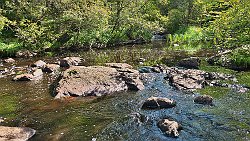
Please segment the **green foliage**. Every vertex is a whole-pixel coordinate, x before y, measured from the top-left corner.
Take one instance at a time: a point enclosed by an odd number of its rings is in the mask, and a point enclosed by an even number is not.
[[[250,16],[250,3],[246,0],[244,0],[239,3],[231,8],[225,13],[221,14],[221,17],[216,20],[209,26],[207,30],[208,36],[207,40],[211,41],[213,44],[221,48],[232,48],[239,47],[243,45],[247,45],[250,44],[250,20],[249,22]]]
[[[173,34],[169,34],[167,37],[168,40],[167,41],[171,44],[175,44],[182,45],[182,44],[190,46],[197,46],[198,48],[198,44],[202,43],[203,41],[203,39],[205,35],[203,29],[199,27],[191,26],[190,27],[186,27],[182,28],[176,32],[176,33],[172,35]]]
[[[247,46],[240,48],[234,50],[232,54],[231,56],[230,54],[230,60],[231,58],[232,62],[238,66],[242,66],[246,68],[250,68],[250,45],[248,46]]]

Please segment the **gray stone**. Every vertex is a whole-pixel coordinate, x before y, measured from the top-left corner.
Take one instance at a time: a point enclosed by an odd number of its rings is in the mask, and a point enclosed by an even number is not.
[[[176,106],[176,102],[173,100],[167,98],[157,97],[151,97],[149,98],[143,103],[142,108],[145,109],[150,109],[165,108],[171,108]]]
[[[15,76],[13,79],[13,81],[30,81],[34,79],[34,76],[31,74],[22,74]]]
[[[35,63],[31,64],[31,67],[34,67],[43,68],[46,64],[44,61],[40,60],[36,61]]]
[[[16,61],[12,58],[7,58],[9,59],[4,59],[4,61],[2,62],[7,63],[14,63]]]
[[[36,132],[35,130],[30,128],[24,127],[12,127],[0,126],[0,140],[3,141],[26,141],[32,137]]]
[[[67,58],[63,58],[62,61],[61,59],[59,63],[60,67],[66,67],[67,68],[71,66],[78,66],[81,62],[81,58],[79,57],[65,57]]]
[[[122,69],[123,68],[132,69],[134,68],[130,65],[126,63],[105,63],[105,66],[109,67]]]
[[[176,121],[169,119],[163,119],[159,121],[157,125],[158,125],[158,126],[161,130],[163,132],[167,134],[168,136],[173,137],[177,137],[179,136],[179,132],[182,128],[180,124],[179,125]]]
[[[43,74],[43,73],[41,69],[37,69],[33,72],[33,76],[34,78],[38,78],[42,76]]]
[[[56,64],[47,64],[43,67],[42,71],[48,73],[55,73],[59,72],[60,68],[60,66]]]
[[[198,57],[189,57],[191,58],[181,59],[183,60],[179,61],[178,66],[190,69],[198,69],[201,61]]]
[[[194,100],[195,103],[207,105],[212,105],[213,103],[213,98],[211,96],[207,95],[200,95],[202,96],[197,96]]]

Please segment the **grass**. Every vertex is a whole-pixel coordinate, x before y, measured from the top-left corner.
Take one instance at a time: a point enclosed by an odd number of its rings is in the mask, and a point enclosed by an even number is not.
[[[241,73],[237,73],[236,76],[236,77],[239,82],[237,83],[245,85],[249,87],[250,87],[250,72],[239,72]]]
[[[208,87],[203,88],[205,89],[201,89],[197,90],[197,92],[203,95],[209,95],[213,97],[214,98],[221,98],[227,94],[229,94],[227,93],[231,90],[229,88],[219,87],[213,87],[208,86]]]

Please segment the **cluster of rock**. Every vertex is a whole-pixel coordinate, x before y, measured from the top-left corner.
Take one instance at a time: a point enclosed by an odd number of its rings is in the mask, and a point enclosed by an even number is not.
[[[169,84],[179,90],[187,91],[191,92],[196,90],[197,89],[201,89],[205,87],[206,86],[214,86],[227,87],[243,93],[249,90],[250,89],[246,86],[241,85],[237,84],[232,84],[222,83],[223,80],[228,80],[232,82],[237,82],[237,81],[236,77],[232,75],[214,72],[208,72],[196,69],[188,69],[175,67],[157,66],[148,67],[144,66],[138,70],[142,73],[165,73],[166,75],[165,79],[168,80]]]

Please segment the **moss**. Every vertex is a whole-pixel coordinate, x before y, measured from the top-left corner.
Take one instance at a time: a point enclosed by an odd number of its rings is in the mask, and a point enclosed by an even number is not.
[[[236,76],[237,79],[239,84],[242,84],[247,86],[250,87],[250,72],[239,72],[241,73],[237,73]]]
[[[229,69],[219,66],[214,66],[208,65],[208,64],[204,59],[203,61],[202,59],[201,64],[199,68],[201,70],[203,70],[209,72],[215,72],[229,74],[236,74],[236,71]]]
[[[208,86],[210,87],[205,87],[204,89],[200,89],[196,91],[199,93],[205,95],[209,95],[213,97],[214,98],[221,98],[225,96],[225,95],[229,93],[230,89],[229,88],[219,87],[212,87]]]

